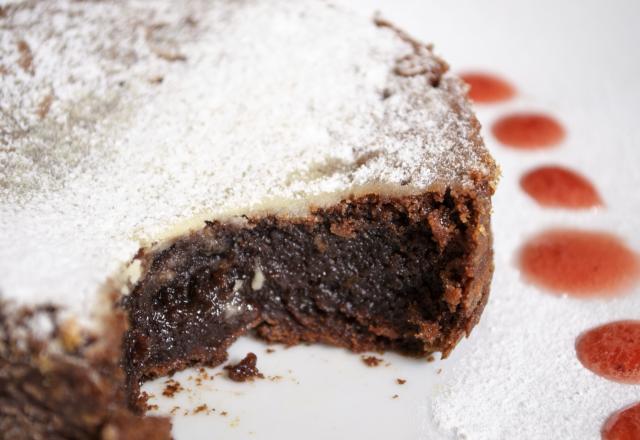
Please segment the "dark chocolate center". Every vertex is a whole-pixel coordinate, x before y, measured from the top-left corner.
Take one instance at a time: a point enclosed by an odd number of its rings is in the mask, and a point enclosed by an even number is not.
[[[164,249],[146,253],[147,274],[123,303],[130,316],[130,329],[125,338],[125,369],[129,378],[130,391],[135,394],[141,381],[194,365],[218,365],[226,359],[226,349],[237,337],[250,331],[269,341],[282,343],[319,342],[345,347],[355,351],[393,349],[417,356],[442,349],[456,324],[455,291],[464,287],[466,259],[474,242],[466,234],[468,226],[460,217],[471,211],[471,200],[431,193],[423,195],[397,198],[370,196],[345,201],[326,209],[316,209],[308,218],[288,219],[270,216],[247,220],[246,224],[210,222],[201,230],[180,238]]]

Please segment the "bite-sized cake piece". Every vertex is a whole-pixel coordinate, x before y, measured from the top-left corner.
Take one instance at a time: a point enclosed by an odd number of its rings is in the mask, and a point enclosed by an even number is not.
[[[323,342],[357,351],[390,349],[421,357],[438,350],[446,355],[477,322],[488,296],[493,266],[490,223],[491,200],[498,171],[484,146],[462,82],[446,72],[448,66],[425,46],[380,19],[364,18],[324,1],[81,2],[57,0],[20,2],[0,8],[0,402],[0,431],[14,438],[168,438],[169,422],[161,418],[142,418],[138,387],[143,381],[193,365],[218,365],[226,359],[226,349],[238,336],[251,331],[267,340],[286,343]]]

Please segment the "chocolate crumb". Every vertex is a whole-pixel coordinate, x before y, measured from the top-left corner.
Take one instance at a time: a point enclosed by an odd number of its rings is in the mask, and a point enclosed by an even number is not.
[[[154,51],[157,56],[169,62],[184,62],[188,59],[187,58],[186,56],[180,53],[175,53],[158,49]]]
[[[377,367],[383,360],[374,356],[362,356],[362,360],[367,366],[372,367]]]
[[[146,408],[148,404],[148,400],[152,397],[145,391],[143,391],[139,393],[137,400],[137,406],[141,408]]]
[[[228,377],[232,380],[238,382],[252,381],[256,378],[264,378],[264,376],[257,368],[257,357],[254,353],[250,352],[240,362],[234,365],[228,365],[223,368],[228,371]]]
[[[322,237],[319,236],[315,236],[317,237],[314,237],[314,243],[319,252],[323,253],[327,251],[328,247],[328,245],[325,240],[324,241]]]
[[[396,399],[400,396],[398,394],[394,394],[392,397],[392,399]]]
[[[213,380],[215,376],[210,376],[207,371],[206,369],[202,367],[198,369],[198,375],[192,380],[195,382],[196,386],[198,386],[202,385],[203,381],[208,380]]]
[[[272,348],[268,348],[264,351],[266,351],[266,353],[270,354],[275,352],[276,351]]]
[[[146,407],[147,412],[148,411],[157,410],[159,409],[159,406],[156,404],[148,404]]]
[[[397,384],[402,385],[406,383],[406,380],[405,379],[397,378],[396,380]]]
[[[165,388],[162,393],[163,396],[170,397],[175,397],[173,396],[183,390],[183,388],[180,383],[172,379],[168,379],[165,383],[166,384]]]
[[[426,358],[426,361],[430,363],[435,361],[436,360],[434,355],[432,354],[430,355]]]
[[[20,54],[18,61],[18,65],[26,72],[32,75],[34,74],[33,59],[33,55],[30,47],[25,40],[20,40],[17,44],[17,48]]]
[[[175,415],[180,408],[179,406],[175,406],[170,410],[170,414],[172,415]]]
[[[196,414],[208,411],[208,407],[206,404],[202,404],[194,409],[193,414]]]
[[[225,411],[223,411],[219,414],[221,414],[221,416],[226,416],[229,414]]]
[[[353,238],[356,233],[354,224],[348,221],[345,221],[341,223],[331,223],[330,228],[331,233],[340,237],[345,238]]]
[[[40,101],[37,107],[36,113],[40,119],[44,119],[47,115],[49,112],[53,100],[53,96],[50,92]]]

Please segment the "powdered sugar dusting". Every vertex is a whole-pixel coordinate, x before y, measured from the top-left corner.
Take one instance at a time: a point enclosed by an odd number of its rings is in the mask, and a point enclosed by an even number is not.
[[[52,300],[83,308],[106,278],[134,255],[143,240],[153,240],[169,226],[199,215],[214,219],[229,212],[242,213],[264,206],[280,211],[326,194],[348,195],[349,189],[373,185],[419,191],[455,183],[463,189],[472,183],[472,175],[492,176],[493,170],[485,150],[473,142],[478,130],[464,97],[464,87],[456,78],[445,76],[435,88],[424,74],[401,76],[393,73],[398,60],[417,56],[417,66],[442,66],[427,48],[416,49],[389,28],[376,27],[372,19],[359,17],[324,2],[248,1],[192,2],[149,2],[90,3],[60,1],[20,5],[0,20],[0,165],[4,171],[0,177],[0,284],[2,294],[28,302]]]

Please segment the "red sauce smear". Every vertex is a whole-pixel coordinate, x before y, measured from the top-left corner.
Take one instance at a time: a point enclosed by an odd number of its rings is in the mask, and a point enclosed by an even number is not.
[[[478,103],[494,103],[509,100],[515,95],[515,88],[505,80],[497,76],[491,74],[478,72],[465,72],[459,76],[471,87],[468,95],[471,100]]]
[[[543,114],[533,113],[518,113],[505,116],[495,122],[492,128],[492,133],[502,144],[516,149],[529,150],[543,149],[555,146],[563,140],[565,136],[565,132],[561,124],[551,117]]]
[[[576,341],[576,349],[577,357],[584,367],[598,375],[610,380],[622,383],[635,384],[640,384],[640,321],[634,320],[627,320],[608,323],[589,330],[580,335]]]
[[[520,251],[519,262],[523,274],[531,281],[549,290],[584,298],[610,296],[630,286],[638,277],[640,266],[638,256],[628,248],[616,237],[607,233],[565,229],[554,229],[539,234],[526,242]]]
[[[541,205],[547,207],[557,207],[573,209],[584,209],[602,205],[602,200],[592,184],[584,177],[569,169],[558,166],[542,166],[528,172],[520,179],[521,188]]]
[[[636,404],[626,407],[610,416],[602,428],[602,436],[603,440],[636,440],[640,439],[640,403],[636,403]]]

